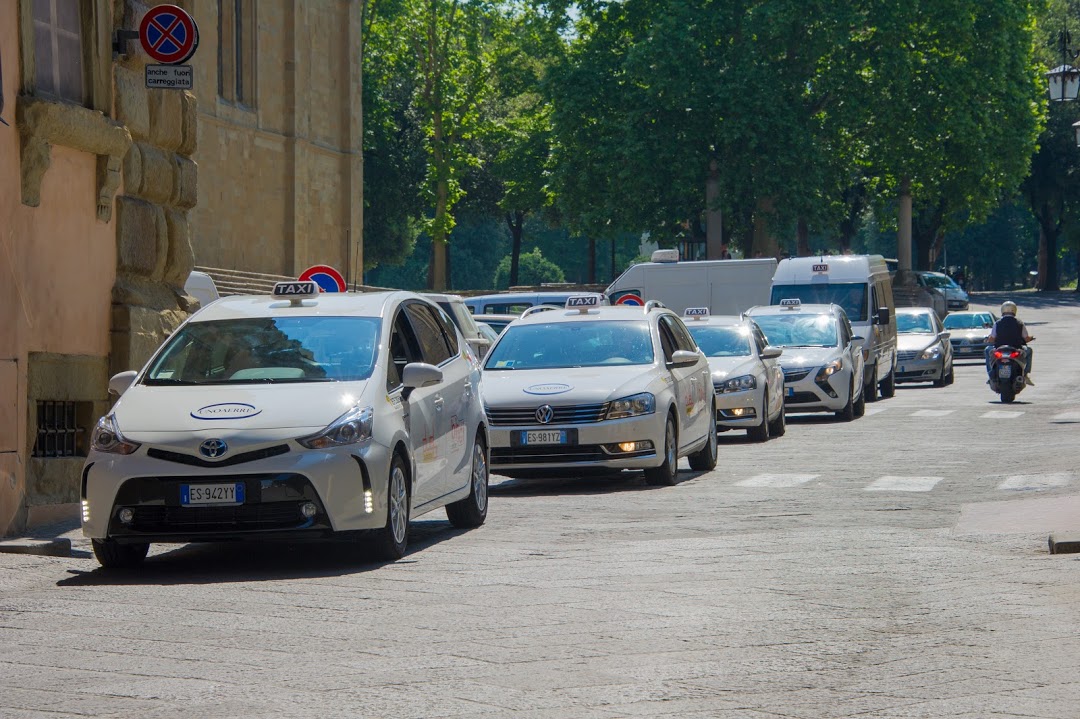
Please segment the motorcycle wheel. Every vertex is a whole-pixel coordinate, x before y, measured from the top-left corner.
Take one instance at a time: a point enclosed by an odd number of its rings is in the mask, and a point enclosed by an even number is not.
[[[1001,401],[1002,403],[1009,404],[1013,402],[1015,398],[1015,392],[1011,385],[1002,385],[999,392]]]

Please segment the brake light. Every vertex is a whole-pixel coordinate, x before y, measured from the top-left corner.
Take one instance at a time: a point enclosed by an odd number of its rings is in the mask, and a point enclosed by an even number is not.
[[[1016,351],[1015,351],[1010,354],[1010,358],[1015,359],[1019,358],[1020,356],[1020,352]]]
[[[996,359],[1000,359],[1003,357],[1003,353],[1000,351],[995,350],[993,353],[994,358]]]

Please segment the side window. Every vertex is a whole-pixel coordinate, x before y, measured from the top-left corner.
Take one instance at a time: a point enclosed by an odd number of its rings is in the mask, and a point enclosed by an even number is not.
[[[458,336],[457,329],[451,317],[448,316],[449,311],[445,311],[441,308],[434,311],[438,323],[443,333],[451,355],[455,355],[459,353]]]
[[[401,377],[404,366],[412,362],[423,361],[421,350],[414,332],[403,311],[399,311],[395,319],[391,333],[390,350],[391,360],[388,364],[387,381],[387,391],[391,391],[401,385]]]
[[[424,305],[417,303],[410,303],[405,306],[405,310],[420,346],[423,357],[423,361],[436,366],[441,364],[450,358],[449,348],[434,314]]]
[[[672,358],[673,354],[676,349],[676,342],[668,326],[662,320],[658,325],[659,334],[661,343],[665,357],[665,361],[670,362]]]
[[[752,332],[757,349],[759,353],[764,350],[768,343],[761,329],[754,323],[752,327]]]
[[[845,317],[841,317],[839,320],[840,340],[841,345],[845,346],[850,343],[853,336],[852,333],[849,319]]]
[[[675,341],[676,349],[696,352],[697,348],[696,344],[685,327],[679,319],[671,317],[662,317],[661,322],[667,324]]]

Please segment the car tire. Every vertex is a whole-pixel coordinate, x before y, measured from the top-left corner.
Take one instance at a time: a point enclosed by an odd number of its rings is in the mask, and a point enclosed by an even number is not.
[[[647,468],[644,470],[646,483],[651,486],[674,486],[677,481],[677,469],[678,455],[677,432],[674,418],[669,414],[666,421],[665,432],[664,461],[660,466]]]
[[[875,365],[869,369],[869,374],[870,380],[864,384],[864,390],[863,395],[866,402],[875,402],[878,398],[876,376],[876,365]],[[867,372],[867,368],[864,367],[864,373]]]
[[[92,548],[95,556],[102,567],[112,569],[132,568],[141,564],[147,556],[149,548],[149,543],[122,544],[113,539],[92,539]]]
[[[762,403],[763,410],[760,423],[756,426],[748,428],[747,432],[747,436],[751,441],[758,442],[765,442],[769,440],[771,435],[771,428],[768,419],[767,403],[768,391],[767,386],[763,394]]]
[[[688,460],[691,468],[696,471],[710,471],[716,468],[718,451],[717,444],[717,434],[714,426],[710,428],[710,436],[703,448],[688,456]]]
[[[845,422],[849,422],[854,420],[856,416],[855,414],[853,397],[854,393],[854,384],[853,381],[849,384],[849,392],[846,404],[842,410],[836,412],[836,417]]]
[[[769,428],[770,434],[774,437],[780,437],[786,435],[786,409],[782,402],[780,411],[776,419],[773,420]]]
[[[950,385],[954,384],[955,378],[955,365],[950,363],[949,369],[948,376],[946,384]]]
[[[858,399],[854,403],[853,408],[855,418],[862,418],[865,414],[866,404],[865,393],[861,393]]]
[[[896,385],[895,378],[895,367],[893,367],[887,377],[879,383],[880,393],[882,398],[891,398],[895,396]]]
[[[400,454],[395,453],[392,460],[387,483],[387,518],[385,526],[376,531],[373,540],[373,552],[377,559],[391,561],[396,560],[404,556],[408,541],[410,512],[409,481],[405,462]]]
[[[446,506],[447,518],[455,528],[473,528],[481,526],[486,519],[488,507],[488,485],[489,479],[487,446],[482,434],[478,431],[474,444],[470,477],[471,490],[467,497]]]

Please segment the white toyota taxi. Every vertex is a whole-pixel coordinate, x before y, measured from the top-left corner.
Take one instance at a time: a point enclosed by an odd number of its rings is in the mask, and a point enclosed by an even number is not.
[[[688,455],[692,469],[709,470],[716,465],[716,436],[712,419],[713,391],[709,366],[677,315],[652,301],[644,307],[603,306],[598,295],[570,296],[564,309],[528,313],[507,327],[485,359],[483,396],[490,434],[492,470],[510,476],[582,473],[597,469],[644,469],[648,484],[668,485],[675,484],[678,458]]]
[[[121,398],[95,428],[83,473],[82,526],[103,566],[131,566],[143,560],[151,542],[316,537],[367,529],[377,556],[394,559],[405,553],[410,518],[443,506],[455,527],[482,525],[487,513],[487,437],[479,396],[480,369],[453,324],[434,303],[408,292],[321,294],[313,281],[277,284],[273,296],[227,297],[196,313],[173,334],[141,371],[118,374],[109,385]]]
[[[863,377],[865,362],[862,347],[863,337],[854,336],[849,320],[843,309],[836,304],[802,304],[798,298],[780,300],[782,304],[752,308],[747,313],[762,330],[769,344],[784,349],[780,362],[785,376],[785,403],[788,412],[835,412],[840,419],[848,422],[864,414],[865,408]]]
[[[684,323],[698,346],[708,358],[715,394],[717,432],[743,428],[753,441],[766,441],[773,436],[782,436],[786,430],[783,371],[777,360],[782,354],[782,348],[769,346],[760,328],[749,318],[731,315],[711,316],[708,307],[697,307],[684,310]]]

